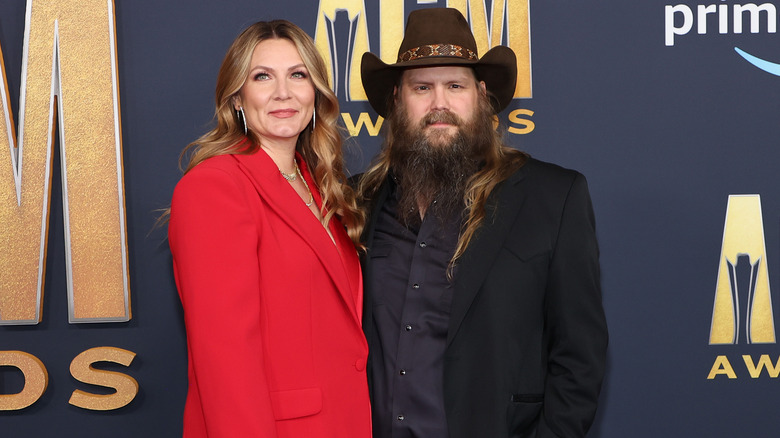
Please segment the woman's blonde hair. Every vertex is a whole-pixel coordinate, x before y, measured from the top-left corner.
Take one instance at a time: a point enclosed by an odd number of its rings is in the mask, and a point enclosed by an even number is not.
[[[226,154],[251,154],[259,151],[260,138],[250,130],[244,135],[244,126],[233,106],[234,98],[239,92],[249,75],[251,59],[258,43],[270,39],[286,39],[294,44],[306,67],[315,89],[315,121],[299,135],[296,148],[309,168],[322,197],[323,225],[327,226],[334,215],[339,217],[353,243],[360,248],[360,237],[365,221],[365,215],[357,206],[354,192],[346,183],[344,168],[341,136],[336,124],[339,113],[338,100],[330,87],[325,64],[311,38],[301,29],[287,20],[274,20],[266,22],[258,22],[248,27],[232,43],[225,56],[218,74],[215,97],[215,127],[187,146],[181,154],[180,161],[188,160],[184,173],[210,157]],[[247,148],[244,140],[245,136],[251,140]]]

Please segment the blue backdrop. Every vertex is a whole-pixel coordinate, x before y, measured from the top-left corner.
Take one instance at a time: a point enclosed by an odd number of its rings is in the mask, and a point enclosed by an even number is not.
[[[601,253],[604,302],[611,334],[608,372],[592,437],[694,437],[778,436],[775,410],[780,401],[774,364],[780,363],[780,348],[775,344],[709,345],[709,338],[728,196],[734,194],[760,194],[769,280],[780,286],[780,212],[778,131],[780,116],[780,77],[748,63],[734,47],[771,62],[780,62],[780,37],[770,25],[777,22],[779,1],[768,2],[769,12],[760,12],[757,31],[752,33],[750,15],[734,14],[735,0],[712,0],[709,16],[694,2],[593,0],[529,1],[533,97],[513,101],[508,110],[526,109],[533,128],[527,135],[507,134],[507,142],[538,158],[576,169],[587,175],[596,212]],[[319,3],[315,0],[253,1],[115,0],[117,47],[133,318],[128,323],[68,324],[58,157],[55,162],[43,320],[36,326],[0,326],[0,350],[21,350],[37,356],[49,370],[49,389],[34,405],[19,411],[0,412],[0,434],[4,437],[84,436],[89,437],[173,437],[181,434],[181,418],[186,391],[186,347],[181,308],[176,293],[164,229],[155,229],[156,210],[167,207],[174,186],[180,176],[176,162],[183,147],[208,129],[213,111],[213,91],[218,67],[230,42],[246,26],[257,20],[287,18],[314,35]],[[138,354],[130,367],[112,367],[137,379],[141,391],[127,407],[107,412],[89,411],[67,404],[73,389],[100,392],[72,379],[68,368],[72,358],[88,348],[107,345],[123,348]],[[14,114],[18,114],[26,0],[3,0],[0,4],[0,39]],[[363,170],[381,142],[365,130],[350,143],[349,166],[353,173]],[[371,49],[376,52],[381,31],[377,2],[364,2]],[[0,394],[16,394],[23,386],[22,374],[9,366],[0,368]],[[363,111],[377,118],[366,102],[348,101],[341,90],[342,110],[356,120]],[[766,354],[770,365],[753,378],[742,355],[756,362]],[[708,379],[719,355],[726,357],[737,378],[721,372]],[[447,4],[399,0],[405,11]],[[345,13],[336,16],[334,30],[342,37],[348,29]],[[699,18],[710,24],[702,34]],[[744,24],[742,33],[736,33],[736,21]],[[717,30],[723,20],[726,32]]]

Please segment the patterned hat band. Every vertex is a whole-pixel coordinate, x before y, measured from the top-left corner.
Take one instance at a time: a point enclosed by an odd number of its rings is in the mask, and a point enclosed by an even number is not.
[[[397,62],[406,62],[422,58],[435,57],[441,57],[445,56],[452,57],[458,57],[474,61],[478,60],[477,54],[469,49],[464,47],[452,44],[434,44],[430,45],[426,45],[410,49],[399,56]]]

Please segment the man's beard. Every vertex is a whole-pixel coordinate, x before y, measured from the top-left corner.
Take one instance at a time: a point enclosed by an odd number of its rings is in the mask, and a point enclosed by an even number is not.
[[[488,103],[481,100],[470,121],[466,123],[457,115],[447,110],[434,111],[427,115],[414,127],[406,114],[406,107],[401,101],[394,107],[389,117],[393,140],[390,151],[390,163],[393,174],[396,178],[400,192],[398,211],[399,220],[408,226],[421,224],[420,205],[426,214],[432,213],[441,221],[462,214],[465,205],[464,196],[468,181],[478,170],[494,135],[492,111]],[[435,122],[444,122],[456,127],[457,131],[453,135],[439,128],[425,129]]]

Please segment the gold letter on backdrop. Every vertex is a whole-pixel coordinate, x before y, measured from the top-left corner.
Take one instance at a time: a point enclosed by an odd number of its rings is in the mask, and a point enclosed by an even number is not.
[[[73,391],[69,404],[85,409],[102,411],[118,409],[127,405],[134,399],[138,392],[138,384],[136,380],[123,373],[95,369],[91,366],[97,362],[109,362],[129,366],[132,362],[135,356],[134,352],[114,347],[95,347],[80,353],[71,363],[70,367],[71,375],[80,382],[115,389],[116,393],[104,395],[94,394],[78,390]]]
[[[0,55],[4,83],[0,90],[0,150],[11,151],[0,163],[0,324],[36,324],[41,320],[46,258],[54,136],[59,134],[60,144],[67,282],[70,322],[128,321],[130,316],[119,103],[116,60],[114,7],[112,0],[27,0],[19,111],[18,138],[15,133],[5,78],[4,64]]]
[[[735,344],[739,342],[740,329],[744,327],[748,343],[775,343],[775,336],[762,215],[760,195],[730,195],[728,201],[715,295],[710,338],[709,344]],[[739,294],[736,269],[738,258],[741,254],[749,256],[750,278],[747,291]],[[739,300],[745,300],[745,314],[741,316]]]
[[[13,367],[18,369],[23,373],[24,379],[24,386],[21,392],[14,394],[0,394],[0,411],[20,410],[25,408],[36,402],[43,394],[46,390],[48,383],[48,373],[43,363],[36,357],[28,353],[20,351],[0,351],[0,367]]]
[[[752,357],[749,355],[744,355],[742,356],[748,370],[752,378],[759,378],[763,369],[766,369],[768,374],[772,378],[778,378],[780,375],[780,357],[775,365],[773,364],[769,356],[765,354],[760,356],[758,364],[754,364]]]
[[[530,41],[530,29],[529,0],[492,0],[491,16],[489,21],[486,11],[485,0],[448,0],[447,5],[460,11],[469,21],[478,46],[478,52],[481,57],[491,48],[501,44],[505,22],[508,26],[506,45],[513,49],[517,57],[517,65],[518,75],[514,98],[532,98],[532,85]]]
[[[707,379],[711,380],[720,375],[726,375],[730,379],[736,379],[737,377],[727,357],[722,355],[717,357],[712,367]]]

